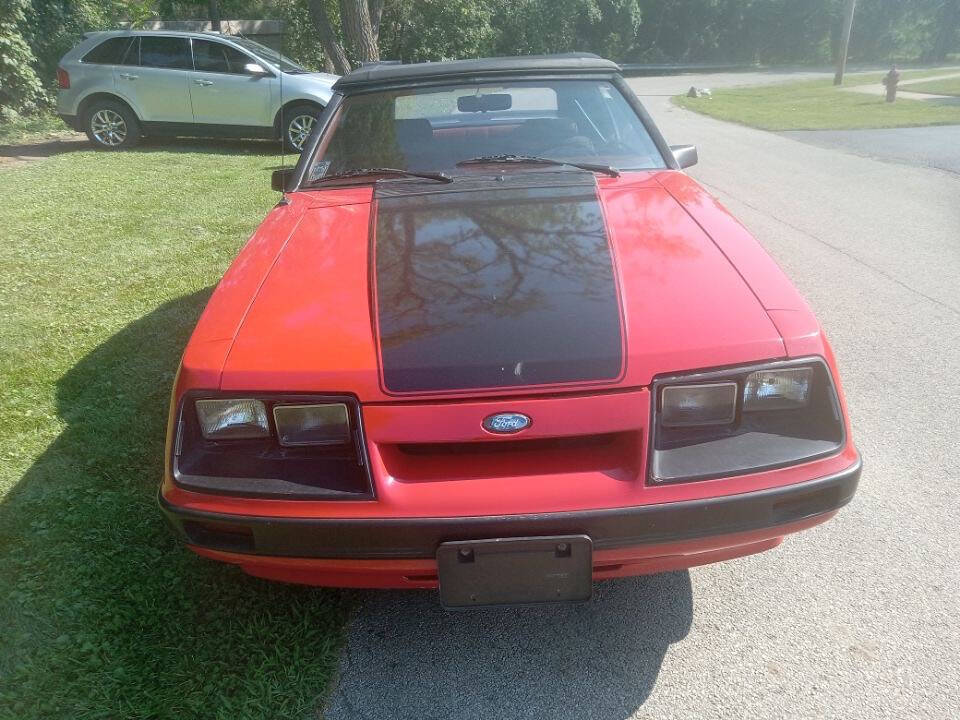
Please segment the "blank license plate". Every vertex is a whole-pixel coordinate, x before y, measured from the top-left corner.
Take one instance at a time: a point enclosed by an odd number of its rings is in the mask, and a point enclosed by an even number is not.
[[[447,607],[587,601],[592,594],[592,542],[587,535],[523,538],[506,538],[444,543],[436,550],[441,601]]]

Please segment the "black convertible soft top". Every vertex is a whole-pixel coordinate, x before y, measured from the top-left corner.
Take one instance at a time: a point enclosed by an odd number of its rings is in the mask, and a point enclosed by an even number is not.
[[[414,85],[424,82],[474,75],[529,74],[547,73],[556,74],[605,73],[620,73],[620,67],[615,63],[590,53],[566,53],[550,55],[483,58],[464,60],[404,64],[384,62],[366,65],[341,77],[334,86],[334,91],[348,93],[367,90],[379,86]]]

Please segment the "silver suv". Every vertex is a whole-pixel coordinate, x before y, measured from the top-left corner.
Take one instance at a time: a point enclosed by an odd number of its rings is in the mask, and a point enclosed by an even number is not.
[[[142,135],[175,135],[252,137],[282,137],[289,148],[299,152],[319,114],[330,99],[336,75],[311,72],[268,47],[242,37],[208,33],[145,31],[111,31],[90,33],[61,59],[58,70],[58,114],[70,127],[85,132],[95,145],[109,150],[134,146]]]

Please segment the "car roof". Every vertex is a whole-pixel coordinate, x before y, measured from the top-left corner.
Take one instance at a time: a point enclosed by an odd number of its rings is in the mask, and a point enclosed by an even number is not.
[[[620,73],[620,65],[591,53],[566,53],[564,54],[482,58],[465,60],[413,63],[407,64],[386,62],[367,64],[341,77],[334,86],[334,91],[346,93],[360,92],[382,86],[408,86],[432,81],[479,75],[495,76],[506,74],[516,75],[604,73],[602,74]]]

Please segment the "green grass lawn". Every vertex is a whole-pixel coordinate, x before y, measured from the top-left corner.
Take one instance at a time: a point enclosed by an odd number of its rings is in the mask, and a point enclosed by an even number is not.
[[[900,99],[891,104],[882,100],[881,74],[848,76],[845,84],[876,86],[876,95],[845,91],[833,86],[830,78],[753,87],[721,89],[715,91],[712,98],[692,98],[678,96],[672,99],[678,105],[716,118],[774,131],[808,129],[851,129],[960,124],[960,105],[944,105],[934,102]],[[904,78],[935,74],[935,70],[922,73],[904,73]]]
[[[960,76],[957,77],[906,84],[900,83],[900,89],[907,91],[943,95],[960,96]]]
[[[0,173],[0,377],[0,718],[313,718],[334,666],[350,595],[346,593],[274,584],[246,577],[233,568],[197,558],[172,539],[157,509],[156,493],[162,470],[163,437],[170,387],[183,346],[212,288],[243,242],[277,198],[269,189],[269,170],[278,160],[265,145],[220,144],[203,153],[199,142],[171,141],[124,153],[72,152]]]

